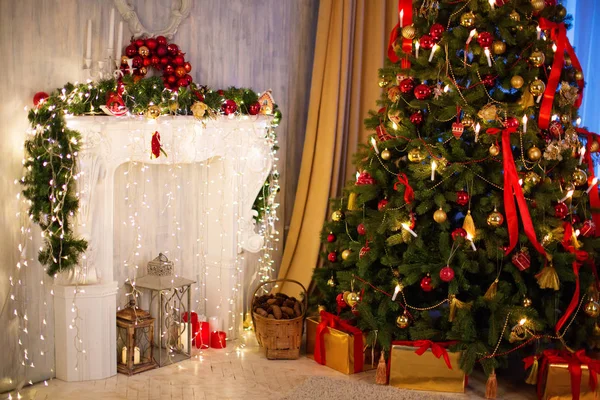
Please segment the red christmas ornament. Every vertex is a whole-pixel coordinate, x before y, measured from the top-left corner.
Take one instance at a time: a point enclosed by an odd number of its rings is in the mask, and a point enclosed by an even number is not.
[[[187,78],[183,77],[179,79],[178,78],[177,85],[180,87],[184,87],[188,86],[190,82],[189,81]]]
[[[221,89],[216,92],[222,97],[224,96],[224,90]]]
[[[453,269],[449,266],[444,266],[440,271],[440,279],[445,282],[449,282],[453,280],[455,275],[455,273]]]
[[[453,240],[456,241],[459,237],[466,238],[467,234],[467,233],[465,230],[465,229],[458,227],[460,228],[456,228],[451,234]]]
[[[259,114],[261,107],[260,103],[258,102],[254,102],[248,106],[248,113],[251,115],[255,115]]]
[[[45,100],[49,98],[49,95],[45,92],[41,92],[43,91],[35,93],[35,94],[33,98],[33,103],[36,107],[39,106],[45,102]]]
[[[469,195],[466,191],[462,190],[456,193],[457,200],[456,201],[459,205],[463,206],[469,203]]]
[[[156,50],[156,54],[160,57],[164,57],[167,56],[168,52],[167,46],[163,44],[159,44]]]
[[[594,235],[595,233],[596,228],[594,222],[590,220],[586,220],[580,229],[580,234],[584,237],[590,237]]]
[[[458,139],[461,137],[464,131],[464,125],[460,122],[454,122],[452,125],[452,133],[455,138]]]
[[[519,121],[517,118],[513,117],[508,117],[510,118],[507,118],[504,124],[506,128],[518,128],[519,126]]]
[[[152,62],[152,59],[148,57],[143,57],[143,66],[147,67],[151,66]]]
[[[482,81],[485,87],[491,88],[491,87],[495,86],[496,80],[496,76],[495,76],[491,74],[488,74],[483,76]]]
[[[415,97],[419,100],[424,100],[430,97],[431,93],[431,90],[427,85],[423,84],[419,84],[419,85],[415,87],[414,92]]]
[[[186,73],[190,73],[192,69],[192,67],[190,63],[189,62],[185,62],[183,65],[185,69]]]
[[[378,202],[378,210],[381,211],[385,209],[388,203],[388,200],[384,198]]]
[[[160,57],[156,56],[158,55],[153,55],[151,58],[151,65],[152,65],[158,68],[160,65]]]
[[[405,78],[400,82],[399,86],[400,90],[403,94],[407,94],[413,91],[414,89],[414,81],[410,78]]]
[[[151,51],[156,49],[158,45],[158,43],[156,39],[154,38],[148,38],[145,44],[148,49],[151,50]]]
[[[555,6],[556,4],[556,0],[545,0],[545,6],[549,7],[551,6]]]
[[[424,117],[422,112],[420,111],[413,113],[410,117],[410,121],[415,125],[420,125],[423,123]]]
[[[564,132],[564,130],[562,124],[558,121],[552,121],[549,126],[548,130],[553,137],[557,137],[561,136]]]
[[[435,42],[433,38],[429,35],[426,34],[422,36],[419,41],[420,45],[420,47],[426,50],[430,50],[434,46]]]
[[[524,271],[530,267],[531,261],[529,253],[527,248],[523,248],[523,249],[516,253],[512,258],[512,262],[520,271]]]
[[[492,45],[493,41],[493,37],[491,33],[487,32],[480,32],[478,36],[477,40],[479,44],[483,49],[488,48]]]
[[[181,66],[178,66],[175,70],[175,74],[177,77],[182,78],[186,75],[185,68]],[[186,80],[187,82],[187,79]]]
[[[164,70],[164,74],[167,75],[171,75],[175,73],[175,67],[173,65],[169,64],[165,66]]]
[[[143,66],[143,61],[141,57],[139,56],[135,56],[134,58],[133,56],[133,60],[132,64],[134,68],[139,68]]]
[[[160,60],[160,64],[163,68],[164,67],[167,65],[169,65],[169,61],[170,61],[168,57],[161,57]]]
[[[336,238],[336,235],[332,233],[329,233],[327,237],[327,242],[331,243],[335,242]]]
[[[158,45],[166,45],[167,43],[167,39],[163,36],[157,36],[156,39]]]
[[[127,46],[125,50],[125,54],[130,58],[136,56],[138,51],[135,45],[133,44],[131,44]]]
[[[226,115],[230,115],[236,112],[237,110],[237,105],[234,100],[228,99],[222,104],[221,109],[221,111]]]
[[[337,260],[337,253],[335,252],[330,252],[328,255],[328,260],[333,263],[335,263]]]
[[[144,46],[145,45],[145,41],[142,39],[138,39],[134,42],[135,44],[135,46],[139,48],[140,47]]]
[[[336,298],[337,306],[342,309],[348,306],[349,305],[345,302],[343,293],[341,293],[336,296]]]
[[[359,175],[356,181],[356,185],[358,186],[365,185],[371,185],[375,183],[375,181],[372,177],[367,171],[362,171]]]
[[[436,23],[431,26],[430,31],[430,35],[435,41],[439,41],[441,38],[445,30],[444,26],[438,23]]]
[[[366,228],[363,223],[360,223],[357,227],[357,232],[359,235],[364,236],[366,233]]]
[[[565,203],[562,202],[555,205],[555,217],[559,219],[563,219],[567,216],[569,212],[569,208],[568,207]]]
[[[420,284],[421,289],[426,292],[429,292],[433,290],[432,281],[431,277],[430,276],[426,276],[421,279]]]
[[[168,83],[171,85],[175,84],[177,81],[177,79],[175,75],[170,75],[166,77]]]
[[[171,44],[167,45],[167,49],[170,55],[174,56],[178,54],[179,49],[177,45],[173,43],[169,43]]]
[[[573,226],[578,225],[581,221],[580,217],[576,214],[572,214],[571,217],[571,223]]]
[[[183,66],[183,65],[185,62],[184,56],[178,55],[176,56],[175,56],[173,60],[174,60],[174,64],[178,66]]]

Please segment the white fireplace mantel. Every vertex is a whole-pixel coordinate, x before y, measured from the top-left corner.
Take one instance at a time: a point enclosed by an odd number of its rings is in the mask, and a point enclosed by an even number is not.
[[[218,159],[224,164],[218,190],[219,196],[212,196],[207,202],[222,210],[218,222],[207,220],[209,232],[227,231],[226,240],[216,234],[206,237],[207,260],[219,260],[221,269],[232,273],[207,274],[205,285],[207,298],[230,292],[234,284],[234,262],[241,251],[259,252],[263,245],[263,239],[256,231],[252,206],[272,167],[271,145],[266,134],[273,117],[261,116],[222,117],[200,121],[191,116],[162,116],[155,120],[139,116],[114,117],[102,116],[67,117],[67,128],[79,131],[82,137],[81,149],[78,154],[79,176],[77,183],[80,205],[74,228],[76,233],[88,241],[88,249],[78,271],[80,275],[61,281],[63,287],[75,281],[80,284],[114,286],[117,275],[113,259],[115,200],[115,172],[120,165],[131,162],[174,165],[178,164],[205,163]],[[80,330],[90,336],[83,339],[85,343],[97,343],[97,348],[87,348],[86,358],[90,363],[105,364],[98,374],[87,375],[73,374],[73,364],[66,361],[57,366],[57,377],[70,380],[99,379],[116,373],[116,340],[105,340],[114,336],[115,310],[104,318],[102,329]],[[56,307],[57,334],[68,336],[57,342],[56,353],[73,351],[67,348],[73,343],[65,326],[70,325],[72,318],[67,307]],[[108,311],[95,301],[82,301],[78,311],[82,324],[90,323],[100,313],[105,316]],[[207,306],[206,315],[219,316],[226,326],[232,313],[239,312],[233,302],[219,304],[212,302]],[[160,132],[162,146],[168,155],[150,159],[152,134],[156,131]],[[114,308],[117,291],[110,289],[112,300],[103,302]],[[77,298],[84,299],[86,294],[81,292]]]

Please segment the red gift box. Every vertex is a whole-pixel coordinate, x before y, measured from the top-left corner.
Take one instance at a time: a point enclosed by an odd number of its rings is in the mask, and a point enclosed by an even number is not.
[[[212,331],[211,334],[210,339],[210,343],[211,347],[217,349],[221,349],[226,348],[226,333],[222,331]]]
[[[524,271],[530,267],[531,261],[527,248],[524,248],[513,256],[512,258],[512,262],[520,271]]]

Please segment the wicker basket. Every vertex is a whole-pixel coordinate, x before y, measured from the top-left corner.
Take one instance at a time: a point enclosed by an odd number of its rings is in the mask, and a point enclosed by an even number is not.
[[[304,292],[304,297],[302,307],[302,315],[293,319],[281,319],[279,320],[266,318],[252,311],[252,316],[256,337],[260,346],[264,348],[267,359],[298,359],[300,354],[300,350],[302,339],[304,322],[307,306],[307,293],[306,289],[300,282],[289,279],[279,279],[262,283],[255,291],[250,303],[252,304],[258,290],[267,284],[279,282],[291,282],[301,286]]]

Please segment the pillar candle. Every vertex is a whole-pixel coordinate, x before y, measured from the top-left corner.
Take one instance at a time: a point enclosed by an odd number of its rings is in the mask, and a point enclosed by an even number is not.
[[[226,333],[222,331],[212,331],[211,334],[210,341],[211,347],[217,349],[221,349],[226,348]]]
[[[140,351],[139,347],[135,347],[134,350],[134,365],[140,364]]]
[[[187,353],[189,352],[188,343],[189,332],[187,328],[188,328],[187,323],[183,322],[181,323],[180,324],[180,339],[183,351]],[[190,328],[192,324],[190,322]]]
[[[123,364],[127,364],[127,348],[125,345],[123,348],[122,346],[121,359],[121,363]]]
[[[86,46],[86,50],[85,57],[87,59],[91,59],[92,57],[92,23],[91,19],[88,19],[87,24]]]
[[[196,337],[195,344],[197,348],[201,349],[205,349],[209,348],[210,344],[210,330],[209,323],[204,321],[199,323],[199,331]]]
[[[114,29],[115,15],[115,11],[113,7],[110,12],[109,27],[108,46],[109,52],[108,57],[113,59],[114,55],[113,51],[114,47]]]
[[[216,316],[213,316],[209,318],[209,324],[211,332],[220,331],[222,328],[221,320],[220,317]]]
[[[119,21],[119,27],[117,39],[116,52],[115,60],[119,63],[118,66],[120,63],[120,59],[122,54],[123,48],[123,21]]]

